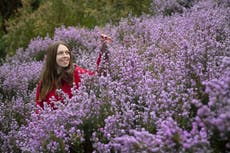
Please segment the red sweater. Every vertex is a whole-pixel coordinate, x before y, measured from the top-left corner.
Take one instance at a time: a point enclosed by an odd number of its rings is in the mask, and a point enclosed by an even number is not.
[[[54,105],[55,104],[51,103],[50,98],[53,97],[58,101],[61,100],[61,96],[60,98],[56,93],[56,87],[54,86],[51,91],[47,94],[45,99],[41,101],[38,100],[40,95],[40,83],[39,83],[36,90],[36,106],[39,107],[39,106],[43,108],[44,108],[44,102],[47,102],[48,105],[52,105],[51,106],[54,110]],[[83,74],[88,73],[89,75],[93,75],[94,73],[95,72],[91,72],[86,69],[84,69],[78,66],[76,66],[74,73],[74,81],[77,87],[78,87],[79,84],[81,80],[80,79],[80,75]],[[70,85],[64,81],[62,82],[62,86],[61,88],[64,93],[68,94],[70,98],[72,97],[71,88],[74,86]],[[96,63],[98,68],[99,65],[101,60],[101,55],[100,53]]]

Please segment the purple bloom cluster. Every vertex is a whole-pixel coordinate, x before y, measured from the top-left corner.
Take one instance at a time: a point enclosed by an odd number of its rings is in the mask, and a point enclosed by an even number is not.
[[[228,152],[230,148],[229,138],[230,126],[230,47],[229,8],[226,1],[209,0],[205,1],[200,0],[188,1],[163,1],[154,0],[152,6],[160,8],[156,16],[131,17],[121,20],[118,26],[107,25],[102,29],[96,27],[92,30],[72,27],[65,27],[57,28],[53,38],[34,38],[26,49],[19,49],[14,57],[8,58],[0,68],[0,95],[1,99],[0,112],[0,134],[1,152],[15,152],[19,151],[26,152],[86,152],[90,150],[94,152],[136,152],[169,153],[178,152],[182,153],[191,152]],[[72,88],[73,97],[70,98],[60,90],[56,91],[64,98],[64,103],[52,101],[59,108],[53,111],[48,105],[38,114],[34,113],[35,99],[35,89],[44,59],[40,55],[44,53],[50,43],[56,40],[63,40],[70,44],[76,63],[81,66],[90,69],[95,69],[95,61],[100,48],[99,32],[109,34],[113,39],[113,43],[107,47],[110,55],[108,66],[107,75],[82,76],[82,80],[79,89]],[[168,16],[163,12],[176,7],[180,12]]]

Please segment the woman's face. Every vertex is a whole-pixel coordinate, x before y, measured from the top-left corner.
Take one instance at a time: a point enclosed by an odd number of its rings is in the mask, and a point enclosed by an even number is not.
[[[70,52],[68,48],[64,45],[60,44],[58,47],[57,51],[56,60],[57,65],[64,68],[69,66],[70,62]]]

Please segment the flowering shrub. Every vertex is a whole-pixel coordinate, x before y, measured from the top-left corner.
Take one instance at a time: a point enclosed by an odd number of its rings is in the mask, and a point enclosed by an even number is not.
[[[184,12],[186,8],[188,8],[192,7],[192,5],[196,2],[200,0],[167,0],[163,1],[159,0],[153,0],[151,6],[152,4],[152,8],[151,8],[154,13],[158,14],[167,15],[171,15],[175,13],[182,13]]]
[[[229,17],[229,10],[226,3],[213,0],[195,2],[181,14],[176,14],[169,16],[143,16],[139,18],[130,17],[122,20],[118,26],[108,25],[102,29],[96,27],[92,30],[63,27],[56,29],[54,37],[39,38],[33,39],[27,49],[19,49],[17,54],[13,57],[8,59],[0,68],[0,96],[2,100],[0,112],[1,116],[0,132],[1,152],[12,152],[16,151],[29,152],[138,152],[170,152],[227,152],[230,148],[229,137],[230,115],[230,62],[230,54],[229,50],[230,40]],[[50,43],[55,40],[64,40],[70,44],[77,64],[93,70],[99,49],[99,41],[98,36],[101,31],[108,34],[113,38],[113,42],[108,48],[110,55],[107,75],[82,76],[82,81],[79,89],[72,88],[73,97],[69,98],[61,90],[57,91],[64,99],[64,104],[53,101],[58,108],[52,111],[48,105],[38,114],[34,113],[35,98],[35,88],[42,65],[43,58],[40,52],[44,52]],[[159,3],[163,9],[163,2]]]

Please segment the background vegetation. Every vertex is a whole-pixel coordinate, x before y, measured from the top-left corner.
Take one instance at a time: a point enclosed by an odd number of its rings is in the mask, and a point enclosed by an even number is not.
[[[132,13],[131,4],[136,8],[141,6],[133,1],[83,1],[34,1],[10,1],[2,0],[1,4],[2,30],[1,45],[5,54],[17,52],[14,56],[6,57],[4,61],[0,66],[0,152],[32,153],[36,152],[53,153],[63,152],[80,153],[86,153],[90,152],[105,153],[117,152],[124,153],[136,152],[167,153],[230,153],[230,145],[230,54],[229,50],[230,42],[229,10],[230,4],[229,0],[153,0],[149,6],[153,15],[143,15],[139,17],[129,16],[117,22],[123,15],[125,11],[122,6],[130,8],[127,14]],[[74,63],[90,70],[95,69],[95,61],[100,50],[99,32],[103,32],[113,37],[113,42],[108,47],[109,55],[109,64],[101,64],[108,70],[106,76],[95,75],[91,77],[82,76],[80,87],[72,90],[73,97],[69,98],[60,90],[56,91],[63,99],[64,104],[53,101],[57,106],[58,110],[51,110],[49,106],[45,106],[43,110],[36,114],[35,98],[36,88],[44,60],[44,54],[50,44],[56,40],[63,40],[69,44],[74,57]],[[6,8],[12,4],[8,2],[18,2],[18,7],[14,7],[11,11]],[[96,9],[96,4],[102,8],[101,13]],[[74,10],[79,13],[70,14]],[[16,49],[10,50],[14,44]],[[77,2],[84,5],[78,6]],[[98,25],[93,28],[93,24]],[[27,38],[29,43],[25,43]],[[25,46],[19,44],[23,42]]]
[[[2,0],[0,5],[1,13],[0,17],[1,21],[0,42],[0,57],[4,57],[7,55],[13,55],[18,48],[25,48],[29,43],[32,38],[39,36],[43,37],[47,35],[53,36],[55,29],[61,26],[76,26],[89,28],[93,28],[96,26],[102,26],[106,23],[111,23],[116,24],[122,17],[126,17],[131,14],[134,16],[139,16],[144,13],[150,13],[149,7],[151,2],[150,0],[83,0],[15,0]]]

